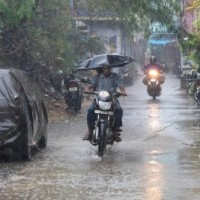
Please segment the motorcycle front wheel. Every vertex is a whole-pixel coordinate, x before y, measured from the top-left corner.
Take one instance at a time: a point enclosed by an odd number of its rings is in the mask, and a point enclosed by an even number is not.
[[[106,149],[106,130],[107,128],[105,123],[100,123],[99,137],[98,148],[98,156],[101,157],[103,156]]]

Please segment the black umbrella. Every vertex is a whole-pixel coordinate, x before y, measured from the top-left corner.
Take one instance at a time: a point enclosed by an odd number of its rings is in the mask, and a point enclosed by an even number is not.
[[[122,67],[128,64],[134,60],[131,57],[119,55],[120,54],[99,54],[101,55],[96,55],[93,57],[86,60],[79,65],[78,64],[77,70],[88,70],[100,68],[104,66],[104,65],[108,65],[114,68],[115,67]]]

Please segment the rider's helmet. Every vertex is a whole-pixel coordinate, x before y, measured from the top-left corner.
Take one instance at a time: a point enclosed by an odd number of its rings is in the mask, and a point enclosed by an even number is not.
[[[157,62],[157,60],[155,56],[151,56],[150,59],[150,64],[156,64]]]

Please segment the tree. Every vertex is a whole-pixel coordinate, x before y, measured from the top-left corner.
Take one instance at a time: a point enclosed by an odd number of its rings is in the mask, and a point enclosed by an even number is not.
[[[183,30],[187,36],[187,40],[183,40],[183,38],[182,37],[181,46],[183,50],[188,52],[188,54],[189,58],[193,60],[198,64],[200,64],[200,30],[200,18],[198,18],[192,23],[197,27],[197,31],[192,33],[188,33],[184,30]],[[197,13],[199,12],[200,4],[200,0],[193,0],[186,8],[186,10],[190,12],[196,11]]]
[[[41,66],[46,66],[47,68],[51,68],[55,71],[58,69],[62,69],[66,72],[71,72],[79,58],[84,53],[83,48],[87,49],[95,45],[89,45],[92,40],[81,39],[82,35],[76,26],[75,20],[72,15],[68,0],[47,0],[39,1],[29,0],[7,1],[6,3],[2,0],[0,0],[0,11],[3,17],[2,18],[1,34],[2,38],[1,43],[2,47],[0,54],[2,62],[9,65],[13,65],[17,68],[28,70],[39,74]]]
[[[44,67],[55,70],[62,69],[66,72],[71,72],[75,65],[82,58],[86,56],[86,52],[89,51],[95,53],[102,52],[103,45],[97,39],[85,37],[76,27],[76,22],[69,4],[69,0],[14,0],[0,0],[0,12],[1,16],[0,23],[0,32],[1,36],[0,41],[1,46],[0,55],[1,63],[30,71],[30,73],[39,75],[43,65]],[[176,1],[172,0],[154,0],[150,1],[144,0],[86,0],[74,0],[74,7],[77,12],[82,10],[87,13],[90,18],[99,17],[106,17],[110,19],[110,23],[114,23],[117,21],[124,25],[126,33],[132,34],[136,31],[140,31],[142,30],[149,34],[149,25],[154,22],[159,22],[164,25],[171,27],[173,23],[172,15],[177,9]]]
[[[179,1],[175,0],[154,0],[150,1],[142,0],[108,0],[110,1],[104,0],[85,0],[87,1],[79,0],[74,0],[75,7],[77,10],[83,10],[91,19],[97,17],[105,17],[110,18],[114,21],[115,20],[119,20],[126,25],[126,29],[131,32],[140,31],[150,32],[150,24],[158,22],[164,25],[171,30],[174,23],[174,19],[175,18],[171,17],[175,15],[179,9]]]
[[[1,30],[7,28],[13,27],[17,27],[21,22],[31,18],[36,7],[36,3],[37,4],[35,0],[20,0],[10,1],[0,0],[0,12],[1,16],[0,21],[0,26]]]
[[[0,47],[1,45],[0,56],[1,64],[5,64],[12,63],[12,59],[9,59],[18,52],[18,50],[22,49],[22,44],[19,40],[19,35],[25,36],[24,35],[24,30],[23,32],[20,26],[24,23],[24,22],[28,20],[32,17],[37,4],[38,3],[34,0],[20,0],[10,1],[0,0],[0,16],[1,14],[0,23]],[[13,40],[16,38],[17,42]]]

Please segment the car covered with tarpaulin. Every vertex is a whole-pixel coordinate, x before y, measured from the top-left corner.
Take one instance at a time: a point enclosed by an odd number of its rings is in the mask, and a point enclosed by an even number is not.
[[[35,83],[32,82],[27,75],[23,71],[14,69],[0,69],[0,150],[1,152],[11,148],[12,152],[12,156],[20,157],[23,159],[30,160],[32,157],[32,151],[34,147],[41,148],[46,147],[47,141],[47,132],[48,116],[44,101],[41,92]]]

